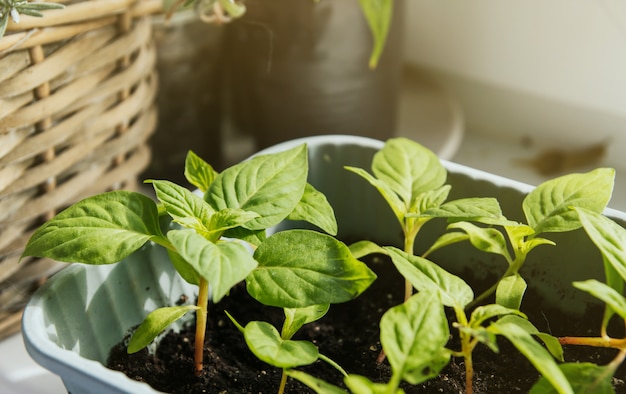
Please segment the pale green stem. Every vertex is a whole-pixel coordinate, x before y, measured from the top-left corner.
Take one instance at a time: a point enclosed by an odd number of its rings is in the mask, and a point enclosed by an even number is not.
[[[387,385],[388,389],[387,390],[387,394],[395,394],[401,382],[401,374],[399,373],[394,373],[391,378]]]
[[[473,394],[473,359],[472,355],[475,344],[471,340],[471,335],[466,334],[460,331],[462,350],[463,357],[465,361],[465,394]]]
[[[487,290],[473,300],[467,307],[468,310],[478,305],[488,297],[495,293],[501,280],[511,275],[516,274],[525,262],[529,250],[526,249],[524,241],[520,239],[516,241],[510,240],[515,244],[513,249],[515,255],[513,261],[509,260],[512,258],[504,256],[509,264],[509,267],[499,280]]]
[[[407,255],[412,256],[414,255],[414,242],[421,225],[415,223],[415,219],[407,219],[406,218],[407,222],[404,228],[404,251]],[[413,294],[413,286],[409,281],[405,279],[405,292],[404,301],[407,301]]]
[[[287,376],[286,371],[284,368],[282,371],[281,379],[279,387],[278,394],[284,394],[285,388],[286,388]]]
[[[465,390],[466,394],[472,394],[473,392],[473,368],[472,351],[470,350],[469,349],[469,353],[464,355],[465,363],[465,371],[466,375]]]
[[[199,285],[199,291],[197,304],[198,308],[196,312],[196,324],[194,358],[196,375],[199,375],[203,369],[203,352],[206,329],[208,311],[209,293],[209,285],[207,280],[201,277]]]
[[[152,238],[151,237],[151,241],[171,251],[177,252],[175,248],[168,239],[164,236],[156,236]]]
[[[413,255],[414,242],[414,238],[409,237],[405,237],[405,241],[404,250],[408,255]],[[404,301],[407,301],[413,294],[413,287],[409,280],[405,279],[405,292]]]
[[[525,261],[526,255],[518,255],[515,259],[509,266],[509,267],[499,280],[495,282],[492,286],[477,297],[469,304],[468,303],[467,309],[471,309],[479,305],[487,298],[495,293],[500,282],[505,278],[512,275],[516,274],[519,270]]]
[[[626,358],[626,349],[622,349],[614,359],[608,364],[609,370],[615,371],[622,364]]]
[[[319,356],[318,356],[320,360],[324,361],[339,371],[344,377],[349,375],[348,374],[341,366],[331,359],[324,355],[320,353],[319,352]]]
[[[459,333],[461,341],[461,354],[465,361],[465,365],[466,381],[465,385],[466,389],[466,394],[473,394],[473,362],[472,353],[477,343],[476,341],[472,342],[472,336],[459,329]],[[457,320],[454,326],[467,327],[469,324],[465,311],[462,307],[455,306],[453,307]]]

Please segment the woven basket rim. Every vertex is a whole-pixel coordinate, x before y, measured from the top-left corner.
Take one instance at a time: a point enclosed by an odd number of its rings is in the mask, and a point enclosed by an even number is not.
[[[87,20],[97,19],[105,16],[121,14],[130,11],[131,16],[141,16],[162,11],[162,0],[85,0],[85,1],[69,4],[62,9],[43,10],[43,17],[37,17],[26,15],[21,15],[19,24],[10,19],[6,29],[7,33],[24,31],[36,28],[43,28],[76,23],[82,23]],[[56,1],[60,3],[64,1]]]
[[[56,9],[43,11],[44,17],[22,16],[18,25],[10,19],[5,34],[0,40],[0,57],[12,50],[28,48],[39,45],[43,45],[72,37],[87,31],[111,24],[114,19],[127,12],[130,17],[134,19],[139,17],[162,14],[163,10],[162,0],[86,0],[82,2],[69,4],[63,9]]]

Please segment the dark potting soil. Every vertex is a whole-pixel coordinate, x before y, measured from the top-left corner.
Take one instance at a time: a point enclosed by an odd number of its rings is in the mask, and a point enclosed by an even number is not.
[[[276,326],[279,331],[284,317],[281,309],[262,306],[247,294],[245,287],[241,284],[219,303],[210,307],[204,359],[204,373],[195,377],[193,359],[194,327],[190,325],[177,334],[171,333],[163,338],[154,355],[144,350],[132,355],[127,354],[123,343],[112,349],[108,367],[122,371],[135,380],[146,382],[159,391],[184,394],[203,393],[277,393],[282,371],[258,360],[247,348],[241,334],[226,316],[225,309],[243,325],[252,320],[268,321]],[[369,264],[379,277],[370,288],[357,299],[348,303],[332,306],[327,315],[319,321],[303,327],[294,339],[306,339],[316,344],[322,353],[335,361],[350,373],[364,375],[377,382],[387,382],[392,373],[387,362],[376,363],[381,350],[378,323],[384,311],[401,302],[403,295],[403,279],[393,270],[386,269],[383,275],[381,268],[392,263],[376,257]],[[500,353],[495,354],[485,346],[479,345],[473,355],[475,371],[473,383],[475,393],[526,393],[539,377],[533,366],[506,341],[499,341]],[[407,393],[465,393],[465,367],[462,359],[453,358],[450,363],[437,378],[415,386],[402,386]],[[565,352],[566,361],[592,361],[599,364],[607,364],[615,355],[615,351],[582,347],[566,347]],[[300,369],[326,381],[343,387],[341,373],[319,360],[314,364]],[[598,335],[595,329],[579,329],[572,324],[550,314],[556,325],[560,321],[578,335]],[[314,392],[291,378],[287,384],[287,393],[303,393]],[[626,384],[616,378],[614,387],[618,393],[626,393]],[[453,338],[448,347],[458,350]],[[591,319],[595,328],[599,320]],[[619,376],[626,376],[621,369]]]

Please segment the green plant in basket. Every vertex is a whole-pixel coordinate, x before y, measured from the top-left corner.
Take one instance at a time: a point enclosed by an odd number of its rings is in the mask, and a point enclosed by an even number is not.
[[[196,315],[195,367],[198,374],[203,368],[203,350],[209,301],[218,302],[238,283],[245,281],[248,292],[263,304],[284,308],[304,308],[347,301],[357,296],[371,284],[376,277],[367,266],[353,257],[347,246],[329,235],[311,230],[296,230],[280,232],[268,237],[265,230],[286,219],[305,220],[332,234],[336,233],[337,227],[333,212],[324,195],[307,183],[308,162],[306,144],[283,152],[258,156],[218,173],[207,163],[191,152],[186,158],[185,177],[200,190],[201,196],[169,181],[150,180],[159,203],[140,193],[128,191],[114,191],[90,197],[71,206],[37,229],[26,246],[24,255],[46,257],[61,261],[91,264],[113,264],[123,259],[149,241],[166,248],[174,266],[186,281],[199,287],[196,305],[165,306],[150,313],[132,335],[128,348],[128,352],[136,352],[151,343],[158,334],[192,310]],[[161,229],[160,216],[169,215],[176,225]]]

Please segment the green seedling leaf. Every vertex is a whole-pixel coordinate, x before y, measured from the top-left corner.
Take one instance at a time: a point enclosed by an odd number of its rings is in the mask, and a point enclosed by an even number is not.
[[[563,232],[576,229],[581,226],[578,216],[572,207],[585,208],[598,213],[602,212],[607,205],[612,193],[615,173],[613,169],[601,168],[584,174],[570,174],[543,183],[526,196],[523,202],[523,209],[529,225],[534,229],[536,234],[547,232]]]
[[[621,277],[623,281],[626,281],[626,230],[615,222],[607,217],[587,209],[575,208],[576,212],[583,226],[589,237],[599,250],[604,258]]]
[[[260,217],[247,223],[243,227],[252,230],[262,230],[277,224],[283,220],[294,210],[301,200],[305,189],[308,170],[306,145],[301,145],[289,150],[273,154],[257,156],[249,160],[231,167],[225,170],[217,176],[205,196],[205,200],[217,211],[227,208],[235,208],[258,213]]]
[[[531,335],[538,337],[545,345],[548,350],[557,361],[564,362],[564,355],[562,346],[557,338],[549,334],[541,332],[522,314],[510,314],[501,317],[499,320],[501,323],[514,324],[521,328]]]
[[[534,229],[528,225],[520,224],[514,225],[504,225],[504,228],[507,233],[511,243],[514,249],[518,249],[520,254],[528,255],[533,248],[542,245],[556,245],[553,241],[539,237],[534,237],[535,233]]]
[[[429,210],[433,210],[439,208],[445,201],[448,197],[451,187],[450,185],[445,185],[434,190],[425,191],[416,197],[411,211],[416,213],[411,213],[407,215],[417,217]],[[426,214],[425,216],[429,218],[436,216]]]
[[[442,234],[424,254],[426,256],[432,253],[437,250],[450,245],[468,240],[469,240],[469,235],[465,233],[461,232],[450,232]]]
[[[573,283],[574,287],[584,291],[592,295],[605,303],[617,314],[624,319],[626,319],[626,298],[609,286],[594,279],[576,282]]]
[[[369,62],[369,67],[373,69],[376,68],[379,59],[383,51],[386,40],[392,20],[393,8],[393,0],[359,0],[363,12],[370,28],[374,41],[374,45]]]
[[[244,331],[244,337],[247,344],[251,351],[261,360],[273,366],[281,368],[292,368],[300,366],[312,364],[319,358],[319,353],[317,347],[310,342],[304,341],[284,340],[273,326],[269,323],[257,321],[252,321],[245,326]]]
[[[519,274],[515,273],[515,274],[504,277],[499,282],[496,289],[496,303],[505,307],[513,309],[519,309],[521,305],[523,297],[527,287],[525,280]]]
[[[509,308],[501,305],[495,304],[490,304],[477,307],[472,313],[470,319],[470,323],[469,323],[471,327],[477,328],[487,321],[494,318],[507,315],[515,315],[523,317],[524,319],[526,318],[525,314],[524,314],[517,309]]]
[[[225,241],[213,243],[191,230],[173,230],[168,233],[168,238],[185,261],[189,263],[199,275],[208,281],[211,286],[212,299],[215,304],[224,297],[234,285],[244,280],[258,264],[252,257],[248,249],[243,245],[234,241]]]
[[[304,372],[296,370],[291,369],[286,371],[286,375],[299,381],[311,389],[318,394],[348,394],[348,392],[336,386],[314,377]]]
[[[524,249],[527,253],[531,250],[540,245],[549,245],[554,246],[557,244],[556,243],[550,240],[544,238],[538,237],[527,240],[524,244]]]
[[[460,331],[465,333],[471,337],[482,343],[488,347],[495,353],[499,353],[496,334],[495,334],[484,327],[479,326],[475,327],[461,326],[455,323],[455,327],[457,327]]]
[[[408,208],[404,202],[399,198],[390,185],[381,180],[377,179],[366,171],[360,168],[345,166],[345,169],[362,177],[378,190],[394,213],[399,222],[402,223],[407,212],[408,212]]]
[[[234,227],[229,229],[228,229],[223,233],[223,237],[241,240],[255,246],[259,246],[266,238],[266,234],[265,230],[251,230],[245,229],[241,227]]]
[[[350,389],[352,393],[365,394],[386,394],[390,393],[399,394],[404,394],[404,390],[398,389],[391,391],[392,389],[389,384],[377,383],[372,382],[367,378],[363,376],[357,375],[350,375],[344,379],[345,385]]]
[[[496,218],[492,216],[488,216],[486,217],[481,217],[471,218],[471,221],[480,223],[492,226],[510,226],[514,227],[521,226],[526,226],[514,221],[510,220],[503,216]]]
[[[605,273],[606,284],[620,294],[623,293],[626,276],[626,230],[610,219],[598,213],[581,208],[575,208],[581,222],[589,237],[599,250],[602,255]],[[615,312],[608,303],[606,307],[603,320],[603,326],[606,326]]]
[[[285,339],[291,339],[300,328],[304,325],[315,321],[321,318],[328,312],[330,305],[328,304],[324,304],[322,305],[314,305],[302,308],[284,308],[285,317],[285,321],[282,328],[281,337]]]
[[[612,377],[615,370],[606,366],[601,366],[591,363],[566,363],[559,366],[565,376],[570,383],[575,393],[612,394],[615,392],[612,386]],[[550,382],[545,377],[541,377],[539,381],[531,388],[529,394],[556,394],[558,392]]]
[[[181,306],[176,306],[159,308],[149,314],[135,331],[130,340],[126,351],[130,354],[136,353],[147,346],[162,332],[174,322],[183,317],[187,312],[199,309],[196,305],[185,305]]]
[[[429,209],[423,212],[422,216],[427,216],[443,218],[447,218],[452,221],[469,220],[476,218],[487,218],[498,219],[502,218],[502,214],[500,206],[497,200],[493,198],[466,198],[447,202],[436,208]]]
[[[491,325],[489,329],[500,335],[506,337],[534,366],[552,385],[559,394],[573,394],[574,392],[567,379],[556,363],[551,354],[543,347],[525,330],[516,324],[506,322],[499,320]]]
[[[525,224],[514,223],[510,225],[503,224],[504,228],[507,233],[513,244],[520,245],[528,237],[532,236],[536,233],[533,228]]]
[[[457,222],[448,226],[448,229],[456,229],[461,230],[468,234],[471,244],[477,249],[486,252],[501,255],[510,263],[512,259],[508,250],[507,242],[503,234],[495,228],[487,227],[480,227],[469,222]]]
[[[124,191],[115,191],[90,197],[76,203],[60,213],[35,231],[25,247],[24,256],[47,257],[62,262],[77,262],[94,265],[115,263],[123,259],[138,249],[149,240],[162,240],[163,238],[159,225],[157,207],[154,201],[140,193]]]
[[[184,174],[186,179],[194,186],[197,187],[204,195],[218,174],[218,172],[213,169],[213,167],[193,152],[189,151],[186,157],[185,164],[185,170]]]
[[[190,228],[202,233],[208,233],[210,228],[209,219],[215,212],[210,205],[201,198],[185,188],[169,181],[157,180],[150,180],[145,183],[152,183],[157,197],[164,207],[166,211],[173,219],[177,223],[184,227]]]
[[[168,255],[172,264],[176,270],[186,282],[194,285],[199,286],[200,282],[200,276],[191,265],[180,256],[177,252],[168,249]]]
[[[470,319],[469,326],[461,326],[457,324],[456,325],[459,330],[467,333],[490,348],[495,353],[499,352],[495,333],[494,333],[481,325],[490,320],[509,315],[514,315],[526,318],[524,314],[518,310],[509,308],[496,304],[491,304],[477,307],[472,313]]]
[[[216,234],[222,234],[229,229],[242,226],[260,216],[257,212],[245,211],[241,209],[231,209],[227,208],[219,211],[212,215],[209,224],[210,231],[206,234],[202,234],[209,239],[214,239]]]
[[[329,234],[333,235],[337,235],[337,224],[333,209],[327,200],[325,195],[317,190],[311,185],[307,183],[304,193],[301,200],[293,211],[288,215],[287,219],[292,220],[301,220],[306,221],[317,226],[321,229]]]
[[[349,248],[354,257],[358,259],[371,254],[388,254],[385,250],[374,242],[363,240],[365,241],[359,241],[354,243],[349,246]]]
[[[411,384],[417,384],[436,376],[448,364],[451,352],[444,347],[449,339],[449,331],[448,324],[439,292],[427,290],[418,293],[409,298],[406,302],[390,309],[384,314],[380,321],[381,343],[394,373]]]
[[[614,268],[608,263],[606,258],[603,259],[605,270],[606,284],[620,294],[623,294],[625,285],[624,281]],[[602,325],[603,327],[607,327],[611,319],[615,313],[611,307],[608,303],[605,308]]]
[[[400,198],[408,209],[418,196],[422,193],[439,188],[444,184],[446,177],[446,171],[436,155],[431,151],[414,141],[404,138],[394,138],[388,140],[383,148],[374,155],[372,166],[372,170],[375,176],[390,187]]]
[[[351,300],[363,292],[377,277],[365,264],[354,258],[346,245],[332,237],[315,231],[305,230],[289,230],[274,234],[258,247],[253,256],[260,265],[246,279],[248,292],[262,304],[286,308],[299,308],[313,305],[338,303]]]
[[[446,271],[434,263],[421,257],[407,254],[401,250],[393,247],[385,247],[394,264],[403,277],[409,281],[416,290],[423,291],[435,291],[440,293],[442,301],[444,305],[462,309],[472,301],[474,297],[471,287],[464,281],[460,278]]]

